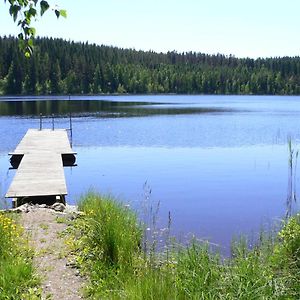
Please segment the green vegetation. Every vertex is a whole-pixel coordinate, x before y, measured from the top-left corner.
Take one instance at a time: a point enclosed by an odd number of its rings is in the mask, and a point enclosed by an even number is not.
[[[79,207],[84,213],[76,220],[72,235],[70,241],[77,259],[77,263],[83,273],[91,279],[86,294],[91,299],[248,299],[300,299],[300,215],[293,216],[283,227],[277,236],[261,234],[258,243],[254,246],[250,247],[244,239],[232,243],[232,254],[230,258],[224,258],[211,250],[208,244],[192,240],[188,246],[179,245],[169,239],[165,241],[164,251],[157,251],[153,246],[144,252],[143,227],[138,221],[132,210],[111,198],[103,197],[97,194],[90,193],[81,199]],[[155,239],[149,243],[156,243]]]
[[[26,59],[18,49],[18,39],[10,37],[1,37],[0,42],[0,94],[6,95],[77,94],[121,93],[147,94],[156,93],[199,94],[256,94],[279,95],[300,95],[300,57],[264,58],[252,59],[248,58],[239,59],[232,56],[216,55],[210,55],[192,52],[184,53],[171,52],[163,53],[148,52],[104,46],[98,46],[94,44],[68,42],[60,39],[36,38],[35,43],[35,49],[30,59]]]
[[[24,51],[25,57],[29,58],[31,56],[33,48],[33,39],[35,36],[36,32],[35,28],[31,26],[31,21],[37,17],[39,12],[41,16],[50,8],[48,1],[42,0],[35,0],[31,1],[27,0],[8,0],[9,4],[9,13],[15,22],[17,22],[17,26],[19,26],[21,31],[18,36],[20,50]],[[61,16],[66,17],[66,11],[59,9],[56,6],[53,11],[58,19]],[[7,3],[7,0],[3,1]]]
[[[0,213],[0,299],[12,299],[10,300],[19,299],[40,299],[39,297],[40,291],[35,288],[38,282],[37,278],[34,275],[34,271],[32,263],[32,252],[28,246],[26,239],[21,235],[23,234],[22,229],[12,218],[5,214]]]
[[[67,242],[70,246],[76,259],[76,263],[82,273],[89,277],[89,284],[86,289],[86,296],[90,299],[247,299],[300,299],[300,214],[294,216],[284,223],[278,234],[261,234],[256,245],[249,246],[244,238],[232,243],[231,257],[225,258],[212,250],[209,244],[191,240],[188,245],[180,245],[166,234],[163,246],[158,247],[159,237],[155,224],[150,230],[140,223],[135,213],[127,206],[109,197],[103,197],[94,193],[89,193],[80,200],[79,207],[83,213],[68,226]],[[34,275],[32,263],[32,253],[20,227],[7,213],[0,215],[0,299],[41,299],[41,289],[37,288],[38,280]],[[155,223],[155,215],[149,218]],[[153,234],[145,239],[147,232]],[[157,213],[154,208],[153,213]]]
[[[134,269],[135,261],[138,257],[136,254],[140,252],[140,244],[142,237],[142,232],[141,228],[137,223],[137,218],[133,212],[110,198],[100,200],[99,196],[90,193],[85,198],[83,202],[79,204],[79,208],[84,212],[86,217],[78,221],[77,227],[80,231],[81,238],[78,244],[80,250],[78,260],[81,266],[85,265],[85,270],[88,270],[92,281],[97,284],[92,288],[91,293],[95,295],[100,295],[105,294],[109,296],[111,291],[118,290],[120,285],[119,280],[129,275]],[[99,281],[100,277],[103,280]]]

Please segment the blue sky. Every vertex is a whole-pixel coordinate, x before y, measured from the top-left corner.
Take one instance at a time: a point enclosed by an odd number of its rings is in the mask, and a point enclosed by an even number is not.
[[[238,57],[300,56],[300,0],[168,0],[52,0],[48,0],[51,5],[58,5],[68,11],[68,18],[56,20],[55,14],[48,12],[34,24],[40,36],[59,37],[70,40],[117,46],[124,48],[134,48],[138,50],[153,50],[157,52],[165,52],[175,50],[179,52],[186,51],[193,51],[213,54],[220,53],[228,55],[232,54]],[[17,34],[16,26],[8,14],[8,6],[2,2],[0,13],[0,35]]]

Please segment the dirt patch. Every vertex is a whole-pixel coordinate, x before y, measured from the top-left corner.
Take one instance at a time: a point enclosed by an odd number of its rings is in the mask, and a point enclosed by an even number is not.
[[[28,232],[31,245],[35,250],[34,263],[38,273],[41,277],[42,281],[43,299],[50,299],[52,300],[61,299],[71,300],[82,299],[81,293],[84,283],[84,279],[80,277],[77,269],[72,268],[68,260],[68,249],[64,241],[62,234],[67,226],[63,219],[69,218],[68,213],[64,214],[56,212],[54,210],[47,208],[37,208],[21,213],[21,222],[27,232]]]

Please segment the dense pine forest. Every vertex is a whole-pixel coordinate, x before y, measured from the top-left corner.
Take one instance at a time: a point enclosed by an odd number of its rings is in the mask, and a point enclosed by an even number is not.
[[[71,42],[60,39],[36,38],[34,52],[30,59],[26,58],[23,53],[19,51],[18,40],[12,37],[0,37],[0,94],[5,95],[83,94],[118,93],[131,93],[135,94],[160,93],[211,94],[257,94],[280,95],[300,95],[300,57],[266,58],[253,59],[247,58],[240,59],[233,56],[213,55],[192,52],[184,53],[171,52],[165,53],[146,52],[92,44]]]

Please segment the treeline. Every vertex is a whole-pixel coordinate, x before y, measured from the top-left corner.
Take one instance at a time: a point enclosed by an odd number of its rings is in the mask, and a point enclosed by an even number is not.
[[[184,53],[171,52],[165,53],[146,52],[92,44],[71,42],[60,39],[36,38],[34,53],[30,59],[25,58],[18,48],[18,39],[11,37],[0,37],[0,93],[4,95],[67,94],[131,93],[176,93],[199,94],[258,94],[281,95],[300,95],[300,57],[266,58],[253,59],[247,58],[240,59],[233,56],[213,55],[192,52]]]

